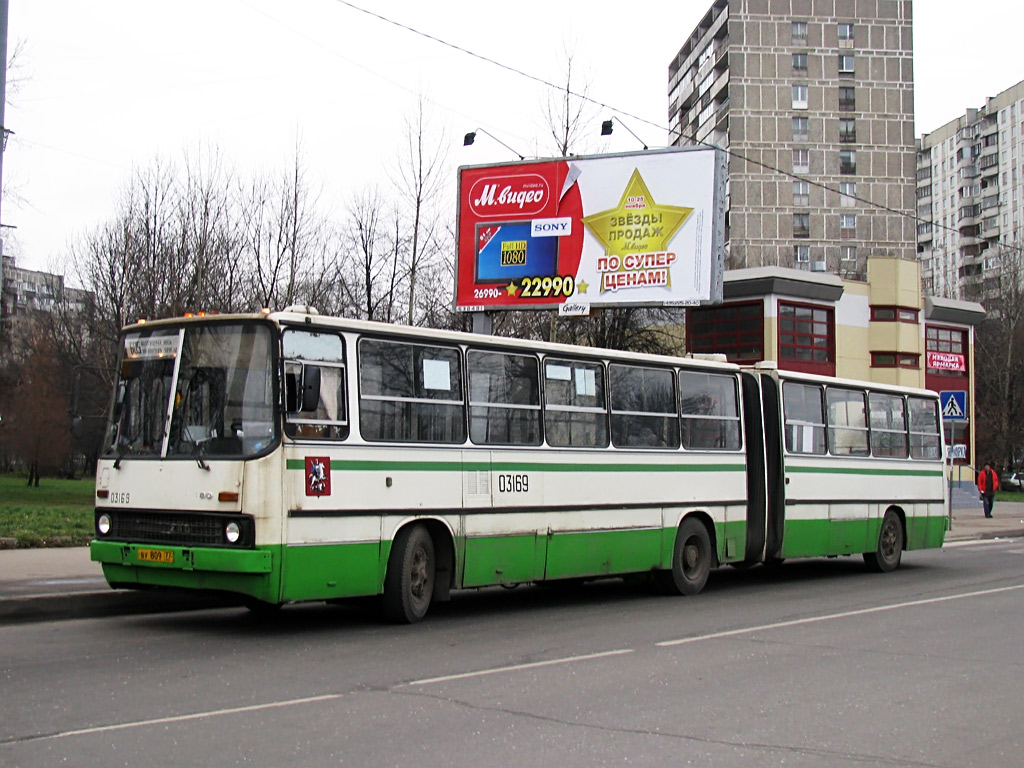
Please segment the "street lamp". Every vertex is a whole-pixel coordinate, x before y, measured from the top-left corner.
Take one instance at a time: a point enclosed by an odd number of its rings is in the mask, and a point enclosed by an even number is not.
[[[617,122],[642,144],[644,150],[648,150],[649,148],[638,135],[634,132],[624,123],[618,118],[613,116],[612,118],[606,120],[602,122],[601,136],[608,136],[612,134],[613,130],[613,121]]]
[[[518,156],[520,160],[524,160],[525,157],[496,137],[481,128],[477,128],[476,130],[465,134],[464,139],[464,146],[469,146],[474,144],[477,132],[482,133],[488,136],[504,147]]]

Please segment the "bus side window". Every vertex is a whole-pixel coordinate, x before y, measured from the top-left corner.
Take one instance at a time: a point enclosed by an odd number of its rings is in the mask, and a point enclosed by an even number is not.
[[[286,415],[285,420],[285,432],[288,436],[298,438],[344,439],[348,436],[347,399],[345,383],[345,351],[342,336],[325,330],[311,330],[287,328],[282,337]]]
[[[826,394],[828,409],[828,447],[831,454],[837,456],[869,456],[866,394],[863,391],[828,387]]]
[[[611,431],[613,444],[618,447],[651,448],[679,448],[680,434],[672,370],[619,364],[609,364],[609,378],[611,397]]]
[[[539,368],[537,357],[528,355],[470,349],[467,353],[467,366],[469,386],[469,407],[470,437],[473,443],[480,445],[541,445],[541,434]]]
[[[683,448],[690,450],[737,450],[741,447],[740,426],[736,380],[734,376],[693,371],[680,371],[678,377],[680,396],[680,407]]]
[[[902,396],[873,392],[869,395],[870,422],[871,434],[870,438],[872,454],[877,457],[906,458],[908,454],[908,440],[905,402]]]
[[[406,342],[397,342],[365,337],[358,344],[360,392],[359,398],[361,436],[366,440],[420,443],[464,443],[466,438],[465,401],[463,391],[461,352],[458,348]]]
[[[941,442],[938,402],[933,399],[912,396],[908,398],[910,422],[910,449],[911,457],[915,459],[939,459]]]
[[[608,418],[605,391],[604,367],[601,363],[546,358],[544,364],[544,420],[545,438],[549,445],[563,447],[583,447],[602,448],[608,446],[609,438]]]
[[[825,418],[823,400],[823,387],[816,385],[787,381],[783,385],[783,396],[786,450],[792,453],[823,455],[826,453],[825,426]]]

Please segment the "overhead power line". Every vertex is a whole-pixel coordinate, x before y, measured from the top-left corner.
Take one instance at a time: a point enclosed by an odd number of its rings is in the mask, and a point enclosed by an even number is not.
[[[870,200],[855,194],[849,194],[826,184],[751,158],[742,154],[683,133],[681,129],[657,123],[614,106],[545,79],[443,39],[345,0],[334,0],[336,3],[433,42],[537,83],[613,112],[698,145],[721,150],[731,157],[764,169],[856,201],[879,210],[912,220],[916,224],[927,224],[942,230],[959,233],[958,229],[932,219],[925,219],[913,213]],[[1000,242],[1001,247],[1024,253],[1024,247]]]

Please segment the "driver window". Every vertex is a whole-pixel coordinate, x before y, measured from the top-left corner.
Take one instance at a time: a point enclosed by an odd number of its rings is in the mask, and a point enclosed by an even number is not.
[[[297,439],[343,439],[348,436],[349,426],[347,415],[344,342],[340,335],[326,330],[311,330],[287,329],[282,336],[284,363],[285,391],[301,379],[303,367],[314,366],[320,369],[320,385],[319,400],[315,410],[285,413],[285,435]]]

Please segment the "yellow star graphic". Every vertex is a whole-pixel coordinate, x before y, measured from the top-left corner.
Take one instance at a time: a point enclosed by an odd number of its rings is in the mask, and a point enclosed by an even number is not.
[[[578,281],[576,285],[577,291],[580,294],[586,294],[589,287],[589,284],[584,281]]]
[[[586,227],[603,245],[607,255],[625,256],[630,253],[647,253],[667,250],[669,241],[693,212],[694,208],[660,205],[655,203],[639,172],[635,169],[625,189],[617,207],[582,218]]]
[[[518,288],[514,282],[510,282],[506,287],[506,291],[509,296],[515,296],[517,292]]]

